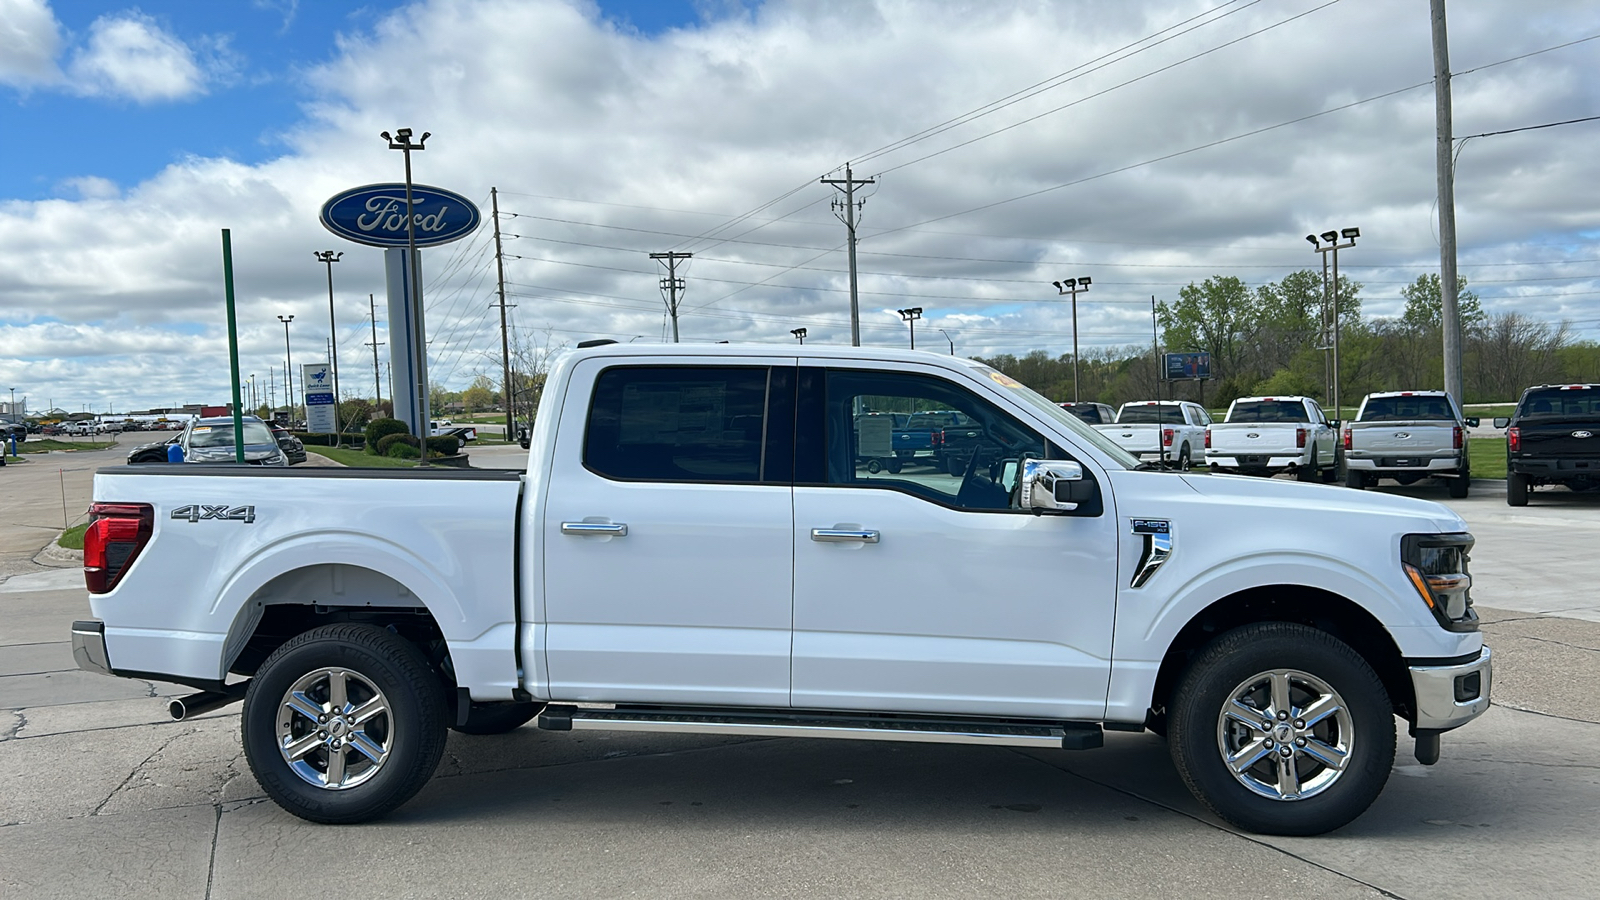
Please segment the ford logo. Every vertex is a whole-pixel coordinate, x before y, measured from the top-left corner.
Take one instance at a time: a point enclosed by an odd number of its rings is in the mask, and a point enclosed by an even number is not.
[[[1591,431],[1581,430],[1572,432],[1571,436],[1575,438],[1584,439],[1589,438],[1593,436]]]
[[[1399,432],[1394,434],[1394,437],[1402,440],[1410,438],[1410,434],[1405,432]]]
[[[1252,432],[1253,433],[1247,433],[1247,438],[1258,438],[1260,434]]]
[[[408,245],[408,231],[406,217],[406,189],[404,184],[374,184],[351,189],[331,197],[322,208],[319,221],[331,232],[352,242],[381,247],[404,247]],[[416,246],[421,247],[439,245],[457,240],[473,232],[481,222],[481,214],[474,204],[461,195],[440,188],[413,184],[412,189]]]

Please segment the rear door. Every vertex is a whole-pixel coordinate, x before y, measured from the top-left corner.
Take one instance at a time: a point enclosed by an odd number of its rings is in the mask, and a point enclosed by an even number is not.
[[[546,665],[553,698],[579,701],[778,706],[788,705],[792,590],[793,359],[728,360],[675,357],[652,365],[647,358],[585,360],[575,367],[559,421],[542,528]]]

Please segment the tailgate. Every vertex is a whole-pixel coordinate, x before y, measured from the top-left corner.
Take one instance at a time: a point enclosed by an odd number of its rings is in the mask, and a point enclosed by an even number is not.
[[[1150,424],[1128,424],[1122,425],[1095,426],[1122,448],[1134,452],[1148,452],[1160,450],[1160,430],[1162,426]]]
[[[1521,444],[1520,450],[1514,456],[1521,457],[1600,460],[1600,422],[1534,425],[1522,424],[1519,428]]]
[[[1210,453],[1224,455],[1248,454],[1253,455],[1296,455],[1302,451],[1297,445],[1297,426],[1292,424],[1242,423],[1227,423],[1211,426],[1212,439]]]
[[[1417,456],[1450,455],[1454,453],[1455,427],[1453,423],[1432,421],[1353,423],[1351,427],[1351,451],[1385,455]]]

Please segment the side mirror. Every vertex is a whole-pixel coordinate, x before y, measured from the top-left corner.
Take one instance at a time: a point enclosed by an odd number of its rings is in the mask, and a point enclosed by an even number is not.
[[[1498,429],[1508,427],[1510,422],[1510,417],[1495,417],[1493,420],[1493,426]]]
[[[1077,511],[1078,506],[1093,499],[1098,489],[1095,483],[1085,479],[1082,465],[1073,461],[1046,461],[1025,459],[1020,487],[1020,506],[1025,509],[1062,512]]]
[[[1480,417],[1468,417],[1464,419],[1467,426],[1472,427],[1478,427],[1480,423]]]

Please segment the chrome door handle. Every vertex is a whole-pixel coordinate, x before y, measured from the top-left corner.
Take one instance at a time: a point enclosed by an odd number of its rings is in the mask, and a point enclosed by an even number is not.
[[[628,532],[627,524],[617,523],[563,522],[560,527],[562,534],[584,536],[595,535],[618,536],[626,536]]]
[[[819,542],[851,542],[878,543],[880,539],[880,532],[876,530],[838,529],[813,528],[811,532],[811,540]]]

